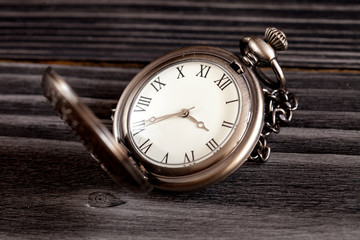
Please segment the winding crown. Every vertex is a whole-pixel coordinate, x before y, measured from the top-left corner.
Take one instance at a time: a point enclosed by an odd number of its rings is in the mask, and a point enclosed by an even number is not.
[[[265,41],[269,44],[277,51],[282,51],[287,49],[288,47],[288,43],[286,37],[286,35],[281,31],[273,27],[268,27],[265,32]]]

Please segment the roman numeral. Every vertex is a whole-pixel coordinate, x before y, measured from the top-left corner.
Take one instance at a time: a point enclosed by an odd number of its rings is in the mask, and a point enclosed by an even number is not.
[[[238,102],[240,100],[238,99],[234,100],[228,101],[225,103],[227,104],[235,102]]]
[[[200,65],[201,69],[200,72],[197,74],[195,75],[201,77],[206,78],[209,72],[211,67],[210,66],[202,65],[201,63],[201,67]]]
[[[184,159],[184,163],[189,162],[193,162],[195,160],[194,157],[194,152],[192,149],[190,159],[187,153],[185,153]]]
[[[168,157],[169,153],[166,153],[166,154],[163,158],[161,162],[163,163],[167,163],[168,161]]]
[[[185,77],[182,71],[183,67],[184,66],[179,66],[181,67],[176,67],[176,69],[177,69],[179,73],[177,79]]]
[[[147,139],[146,141],[139,146],[140,151],[141,151],[146,154],[148,150],[149,150],[152,145],[152,142],[151,144],[150,139]]]
[[[212,151],[213,151],[219,146],[218,144],[214,139],[213,137],[209,142],[206,143],[206,146]]]
[[[133,136],[134,136],[145,130],[145,120],[143,120],[133,123],[133,128],[132,132]]]
[[[234,123],[229,122],[225,121],[223,121],[222,125],[223,127],[232,128],[234,127]]]
[[[162,87],[166,85],[166,84],[160,81],[160,77],[158,77],[158,78],[154,80],[151,84],[152,87],[158,92]]]
[[[226,74],[224,73],[221,78],[221,79],[214,81],[214,83],[216,83],[219,88],[223,91],[226,87],[230,85],[232,82]]]
[[[140,97],[135,107],[134,112],[139,112],[146,111],[144,107],[148,107],[150,104],[151,100],[152,99],[147,97],[141,96]]]

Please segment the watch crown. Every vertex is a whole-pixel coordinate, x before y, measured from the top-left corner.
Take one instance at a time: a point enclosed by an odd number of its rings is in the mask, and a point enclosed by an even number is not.
[[[288,43],[286,37],[286,35],[281,31],[273,27],[268,27],[265,32],[265,42],[266,42],[272,46],[274,50],[278,51],[282,51],[287,49],[288,47]]]

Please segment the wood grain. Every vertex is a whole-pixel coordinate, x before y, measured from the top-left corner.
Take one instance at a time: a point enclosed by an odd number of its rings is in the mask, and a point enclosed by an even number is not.
[[[360,203],[358,198],[359,184],[359,158],[354,156],[319,154],[274,153],[271,162],[265,165],[247,164],[225,181],[198,192],[182,193],[169,193],[156,191],[147,196],[138,196],[118,189],[91,161],[85,150],[79,143],[25,138],[7,139],[2,138],[2,148],[6,148],[6,159],[12,159],[12,173],[4,175],[1,185],[13,191],[7,191],[9,201],[2,208],[2,227],[8,225],[8,221],[12,222],[13,229],[6,229],[10,236],[49,236],[59,234],[63,237],[94,238],[134,237],[143,238],[171,238],[175,234],[180,237],[233,239],[240,235],[247,238],[256,238],[273,237],[281,239],[309,237],[320,238],[339,238],[339,231],[347,239],[355,239],[358,235],[359,220],[358,209]],[[110,199],[99,198],[97,205],[109,203],[122,203],[108,208],[89,206],[89,196],[95,193],[112,194]],[[24,153],[31,161],[20,157],[18,143],[23,145],[22,149],[31,153]],[[283,229],[291,229],[285,236]],[[54,153],[61,161],[54,159]],[[13,178],[17,177],[18,181],[14,183]],[[2,160],[2,167],[6,167]],[[18,218],[20,212],[22,217]]]
[[[352,1],[260,1],[252,2],[200,0],[195,2],[184,0],[180,1],[54,0],[1,0],[0,6],[0,239],[9,239],[337,239],[360,239],[360,102],[359,3]],[[268,25],[280,27],[287,33],[290,49],[279,54],[280,63],[284,66],[289,89],[297,95],[300,104],[291,123],[283,126],[280,133],[268,139],[273,150],[270,161],[266,164],[246,163],[226,180],[197,192],[172,193],[156,190],[147,195],[131,193],[115,185],[97,165],[55,112],[51,110],[42,94],[40,83],[42,74],[48,64],[33,64],[49,61],[71,65],[52,65],[69,83],[106,126],[112,130],[111,111],[127,84],[140,69],[130,66],[142,66],[169,51],[188,45],[215,45],[236,52],[239,37],[243,35],[260,35]]]
[[[348,239],[355,239],[358,235],[359,220],[360,158],[358,154],[360,139],[359,112],[360,108],[357,103],[344,105],[343,101],[356,102],[359,98],[359,78],[357,74],[340,72],[336,73],[311,72],[306,70],[286,72],[290,85],[299,98],[300,108],[295,114],[293,123],[282,128],[281,134],[271,137],[270,142],[274,152],[269,163],[262,165],[248,163],[227,180],[199,192],[183,193],[169,193],[156,191],[147,196],[137,196],[115,186],[94,162],[65,125],[48,106],[40,90],[41,73],[47,66],[38,64],[1,63],[1,89],[7,89],[0,96],[0,143],[2,178],[1,186],[6,196],[1,206],[3,215],[0,224],[6,237],[47,237],[58,234],[71,238],[111,238],[118,236],[133,238],[171,238],[175,231],[178,238],[191,237],[197,239],[212,237],[216,238],[233,239],[240,235],[247,238],[281,238],[310,236],[316,238],[337,238],[340,232]],[[95,113],[111,130],[111,105],[115,104],[124,87],[138,69],[90,67],[72,67],[56,65],[52,66],[63,75]],[[284,237],[282,228],[292,229]],[[10,231],[7,227],[10,221],[14,227]],[[178,230],[177,224],[187,227]],[[257,225],[263,226],[259,232]],[[18,220],[17,214],[23,216]]]
[[[260,1],[254,3],[234,2],[202,1],[195,3],[191,1],[145,1],[141,0],[131,1],[53,1],[7,1],[0,2],[0,59],[38,60],[45,59],[89,61],[136,62],[148,62],[167,52],[183,46],[196,45],[206,45],[219,46],[238,53],[238,40],[241,35],[261,34],[268,25],[283,29],[287,34],[290,44],[289,50],[281,55],[281,65],[295,67],[359,69],[360,56],[359,39],[359,30],[360,21],[358,15],[360,4],[352,1],[339,3],[335,1],[320,1],[298,2],[278,1],[271,3]]]

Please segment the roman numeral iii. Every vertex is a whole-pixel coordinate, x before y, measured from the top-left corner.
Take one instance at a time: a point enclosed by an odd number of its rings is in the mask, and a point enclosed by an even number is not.
[[[238,99],[234,99],[236,100],[226,101],[226,104],[238,102],[240,100]]]

